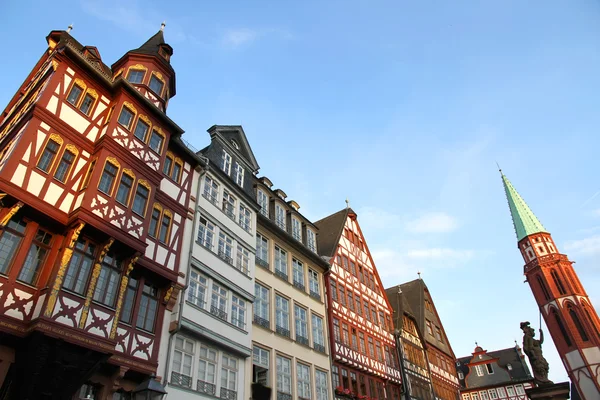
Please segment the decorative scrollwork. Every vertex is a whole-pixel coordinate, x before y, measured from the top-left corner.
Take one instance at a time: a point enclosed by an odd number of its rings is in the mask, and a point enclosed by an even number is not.
[[[79,324],[79,329],[84,329],[93,295],[97,284],[98,279],[100,275],[102,262],[109,250],[111,246],[114,242],[114,238],[110,238],[107,243],[103,246],[93,270],[86,298],[82,312]]]
[[[111,163],[112,164],[118,168],[122,167],[121,166],[117,159],[114,157],[110,156],[106,158],[107,162]]]
[[[123,103],[125,107],[129,108],[134,114],[137,114],[137,110],[133,104],[127,101],[126,101]]]
[[[87,88],[87,84],[82,79],[78,78],[74,79],[75,84],[84,90],[88,89]]]
[[[95,90],[90,88],[90,89],[87,90],[87,94],[88,94],[93,97],[97,100],[98,98],[98,94]]]
[[[0,227],[4,227],[19,210],[23,207],[24,203],[20,202],[18,202],[10,208],[10,209],[4,217],[0,221]]]
[[[60,145],[62,145],[64,142],[63,138],[59,135],[55,133],[52,133],[49,138],[49,140],[53,140],[54,141]]]
[[[67,144],[66,146],[66,150],[67,150],[74,154],[74,155],[78,155],[79,154],[79,150],[75,145],[71,144]]]
[[[139,119],[143,120],[145,122],[150,126],[152,126],[152,122],[151,121],[146,115],[140,114],[139,117]]]

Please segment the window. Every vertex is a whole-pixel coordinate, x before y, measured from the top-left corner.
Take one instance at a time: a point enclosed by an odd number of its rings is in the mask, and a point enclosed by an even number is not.
[[[261,235],[257,233],[256,236],[256,257],[261,260],[268,264],[269,258],[269,243],[268,239]]]
[[[553,307],[551,312],[554,316],[556,323],[560,330],[564,340],[567,346],[569,347],[573,344],[572,343],[569,333],[566,330],[564,325],[561,319],[556,310]]]
[[[364,315],[367,320],[370,320],[370,311],[369,304],[367,300],[363,300],[364,310]]]
[[[233,251],[233,239],[221,231],[219,232],[218,253],[219,257],[228,263],[233,265],[233,257],[232,259]]]
[[[261,190],[257,190],[257,196],[258,204],[260,205],[261,209],[260,211],[264,216],[269,217],[269,199],[267,194]]]
[[[48,172],[52,166],[52,165],[60,147],[58,143],[52,140],[49,140],[46,145],[36,167],[45,172]]]
[[[225,214],[233,220],[235,221],[235,207],[236,199],[226,190],[224,190],[223,194],[222,205],[222,209]]]
[[[316,396],[316,400],[328,400],[328,390],[327,373],[316,369],[315,374],[315,382]]]
[[[171,152],[167,152],[167,153],[163,167],[163,173],[168,176],[170,176],[172,165],[173,167],[173,156],[169,153]]]
[[[118,123],[127,129],[130,129],[134,117],[134,113],[126,107],[122,107],[121,112],[118,118]]]
[[[94,263],[96,246],[87,240],[80,238],[76,243],[73,254],[69,263],[65,277],[63,287],[79,294],[84,295],[87,287],[88,278]]]
[[[163,214],[159,232],[159,236],[158,238],[160,242],[164,243],[168,243],[168,238],[170,230],[172,218],[171,217],[170,212],[166,211]]]
[[[75,158],[75,154],[69,150],[65,150],[56,170],[54,176],[57,180],[64,183],[73,163]]]
[[[149,85],[150,89],[154,92],[159,96],[162,97],[162,91],[164,86],[164,82],[162,81],[154,75],[152,75],[150,79]]]
[[[309,290],[310,294],[314,297],[320,298],[319,277],[319,273],[314,270],[310,269],[308,270],[309,278]]]
[[[301,363],[297,363],[297,394],[298,398],[303,399],[311,399],[310,376],[310,367]]]
[[[237,378],[238,368],[238,360],[231,356],[224,354],[222,355],[221,378],[221,392],[220,397],[227,399],[236,399]]]
[[[382,351],[381,344],[378,340],[375,344],[376,348],[376,354],[377,358],[380,362],[383,361],[383,356]]]
[[[254,314],[254,318],[257,323],[263,327],[270,328],[270,315],[269,308],[270,296],[269,289],[255,282],[255,300],[253,304]]]
[[[365,341],[365,337],[363,332],[359,332],[359,338],[360,352],[365,355],[367,354],[366,350]]]
[[[270,363],[270,351],[253,345],[253,365],[254,369],[253,376],[253,382],[260,383],[265,386],[268,386],[269,371]]]
[[[149,144],[150,149],[159,154],[161,153],[163,145],[164,140],[164,136],[155,129],[153,129],[150,137]]]
[[[295,304],[294,307],[295,325],[295,329],[296,341],[306,345],[308,345],[308,340],[307,317],[307,310]]]
[[[285,336],[290,337],[289,326],[289,300],[277,294],[276,297],[276,329],[277,333]]]
[[[141,84],[145,75],[145,71],[144,70],[134,69],[129,69],[128,73],[127,78],[128,81],[134,84]]]
[[[116,196],[116,200],[120,203],[126,206],[128,205],[130,194],[133,186],[134,178],[129,175],[125,173],[121,173],[121,180],[119,184]]]
[[[100,191],[110,196],[114,182],[116,178],[118,167],[110,162],[106,162],[98,187]]]
[[[130,277],[128,280],[124,301],[120,318],[121,321],[130,324],[131,320],[137,290],[137,286],[138,282],[136,279]]]
[[[477,375],[477,376],[481,376],[480,377],[484,375],[482,366],[480,365],[476,365],[475,367]]]
[[[90,115],[89,114],[93,105],[95,101],[95,99],[90,93],[86,93],[83,100],[79,106],[79,110],[86,115]]]
[[[172,170],[170,176],[172,180],[178,183],[180,182],[181,173],[182,167],[181,163],[177,162],[175,162]]]
[[[238,327],[238,328],[245,329],[245,324],[246,302],[242,299],[235,295],[232,295],[232,321],[231,319],[232,324]]]
[[[155,205],[152,212],[149,229],[148,234],[150,236],[156,238],[157,234],[158,226],[160,220],[161,212],[161,208],[157,205]]]
[[[350,267],[350,271],[353,276],[356,276],[356,265],[354,261],[350,260],[349,259]]]
[[[231,171],[232,158],[231,158],[230,154],[223,150],[221,167],[224,172],[228,175],[230,175]]]
[[[205,308],[206,302],[206,295],[208,288],[208,279],[197,271],[192,269],[190,276],[190,280],[188,290],[187,300],[192,303],[202,308]]]
[[[84,89],[79,86],[74,84],[71,89],[68,96],[67,97],[67,101],[74,106],[76,106],[78,102],[78,101],[82,94]]]
[[[503,387],[498,387],[497,390],[498,397],[503,398],[507,396],[506,391]]]
[[[352,311],[354,311],[354,299],[353,294],[350,288],[348,291],[348,300],[347,304],[348,308]]]
[[[293,269],[293,285],[304,291],[305,287],[304,272],[303,263],[298,260],[294,258],[292,259]]]
[[[149,189],[138,182],[137,188],[133,202],[132,211],[139,215],[143,217],[145,214],[147,204],[149,195]]]
[[[203,195],[205,198],[215,205],[217,205],[218,201],[218,196],[219,186],[217,182],[213,179],[207,175],[205,177],[205,181]]]
[[[515,391],[513,386],[508,386],[507,385],[506,390],[509,396],[515,396]]]
[[[341,284],[339,288],[339,302],[344,306],[346,306],[346,296],[345,287]]]
[[[558,290],[561,295],[564,295],[566,292],[561,280],[560,279],[557,274],[556,270],[552,270],[551,273],[551,275],[556,286]]]
[[[332,379],[332,383],[334,388],[336,388],[340,387],[340,384],[339,371],[338,367],[334,365],[332,365],[331,369]]]
[[[104,256],[101,266],[100,275],[99,275],[93,297],[94,301],[104,304],[109,307],[114,307],[116,299],[118,286],[119,286],[121,265],[119,261],[115,258],[114,254],[110,253]]]
[[[175,340],[175,345],[173,357],[173,361],[171,375],[171,383],[186,387],[192,387],[192,375],[194,355],[194,342],[184,338],[177,336]]]
[[[458,377],[460,380],[464,379],[464,375],[463,373],[459,371],[458,373]]]
[[[337,285],[335,281],[331,279],[330,284],[331,296],[334,301],[336,301],[338,300],[337,289]]]
[[[280,228],[284,230],[286,230],[285,211],[281,205],[280,204],[276,204],[275,211],[276,225]]]
[[[373,342],[373,338],[372,337],[368,337],[367,341],[368,341],[369,356],[372,358],[375,358],[375,351]]]
[[[485,364],[488,374],[492,374],[494,373],[492,364],[490,363],[486,363],[488,364]]]
[[[478,394],[476,393],[471,393],[471,400],[479,400]]]
[[[198,380],[205,384],[203,385],[199,385],[200,391],[209,394],[215,394],[216,390],[217,353],[217,351],[203,344],[201,344],[198,362]]]
[[[570,317],[573,323],[577,329],[582,340],[583,341],[589,341],[589,339],[584,327],[580,320],[578,315],[574,308],[572,308],[569,304],[568,308]]]
[[[539,275],[536,275],[536,279],[540,288],[541,291],[544,296],[545,300],[550,300],[550,295],[545,283]]]
[[[307,236],[307,245],[310,250],[316,253],[317,251],[316,240],[316,236],[313,230],[307,228],[306,232]]]
[[[344,389],[349,389],[348,375],[348,371],[346,369],[342,368],[341,373],[342,371],[342,384]]]
[[[134,136],[143,142],[146,142],[146,138],[149,130],[151,126],[140,118],[137,122],[134,132]]]
[[[236,265],[239,270],[243,273],[247,275],[249,274],[250,270],[249,271],[250,263],[249,264],[250,256],[250,252],[245,248],[238,244],[237,249],[237,261]]]
[[[297,218],[293,217],[292,218],[292,235],[296,240],[301,241],[302,241],[302,234],[301,223]]]
[[[82,190],[88,187],[90,181],[95,167],[96,162],[95,158],[89,165],[88,170],[82,184],[81,190]]]
[[[210,312],[214,315],[223,320],[227,321],[227,297],[228,293],[226,289],[219,284],[213,282],[212,287],[211,303],[211,307]]]
[[[212,249],[213,245],[213,242],[215,234],[215,225],[209,221],[205,218],[201,216],[199,222],[198,235],[197,239],[200,244],[208,249]]]
[[[362,315],[361,299],[359,295],[355,295],[355,300],[356,312],[358,315]]]
[[[488,391],[489,397],[491,400],[495,400],[498,399],[498,395],[496,389],[489,389]]]
[[[142,292],[142,296],[140,300],[140,307],[139,307],[136,325],[139,328],[150,332],[154,332],[154,326],[158,305],[158,289],[150,284],[145,282]]]
[[[286,280],[288,279],[287,255],[287,252],[275,245],[275,273]]]
[[[312,326],[312,333],[313,345],[315,349],[324,353],[325,351],[324,330],[323,319],[318,316],[313,314],[311,317],[312,321],[311,320]]]
[[[433,336],[434,335],[431,321],[427,320],[426,321],[427,331],[429,334],[429,335]]]
[[[378,323],[377,318],[377,314],[376,310],[374,306],[372,306],[371,309],[372,322],[376,324]]]
[[[334,334],[334,338],[337,343],[341,342],[341,340],[340,325],[339,320],[334,318],[333,320]]]
[[[248,232],[250,232],[251,228],[251,213],[250,209],[240,202],[239,213],[239,224],[242,228]]]
[[[39,271],[45,260],[46,256],[50,249],[52,238],[51,234],[41,229],[38,229],[26,257],[25,261],[17,278],[20,281],[30,284],[34,284],[37,280]],[[0,253],[3,249],[3,243],[4,239],[0,239]],[[5,236],[3,232],[2,238]],[[0,259],[4,257],[0,255]]]
[[[277,379],[277,389],[278,393],[289,394],[291,395],[291,360],[287,358],[277,355],[276,359]]]
[[[244,175],[244,167],[237,162],[235,164],[235,175],[234,177],[235,181],[238,185],[243,187]]]
[[[437,340],[443,343],[443,339],[442,337],[441,330],[440,328],[436,326],[435,329],[435,335]]]

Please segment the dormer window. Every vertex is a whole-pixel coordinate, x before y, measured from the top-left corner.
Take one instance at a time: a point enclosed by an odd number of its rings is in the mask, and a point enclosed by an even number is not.
[[[235,178],[234,176],[235,181],[238,185],[243,187],[244,175],[244,169],[237,161],[235,164]]]
[[[486,366],[486,367],[488,374],[492,374],[494,373],[493,368],[491,363],[485,364]]]
[[[315,233],[311,229],[307,229],[307,247],[312,251],[316,253],[317,251],[316,241],[316,237]]]
[[[130,83],[135,84],[141,84],[143,81],[145,75],[145,71],[144,70],[134,69],[130,69],[127,76],[127,79]]]
[[[169,54],[165,48],[164,47],[160,47],[159,49],[159,53],[165,60],[169,61]]]
[[[292,235],[296,240],[301,241],[302,241],[302,237],[301,224],[300,220],[294,217],[292,217]]]
[[[284,208],[280,205],[276,203],[275,212],[276,210],[275,217],[276,221],[275,221],[277,226],[284,230],[286,230],[285,212]]]
[[[261,207],[260,213],[264,215],[265,217],[269,217],[269,198],[267,194],[263,191],[258,189],[257,193],[257,197],[258,203]]]
[[[151,77],[149,85],[150,89],[154,92],[159,96],[161,96],[164,85],[164,82],[160,80],[157,76],[153,74]]]
[[[223,150],[222,161],[221,169],[228,175],[230,175],[231,171],[232,158],[231,157],[225,150]]]
[[[507,369],[510,371],[513,369],[511,364],[509,362],[507,365]]]

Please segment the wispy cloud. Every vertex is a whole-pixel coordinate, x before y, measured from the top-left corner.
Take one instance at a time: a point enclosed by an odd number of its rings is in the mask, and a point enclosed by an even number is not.
[[[448,263],[453,264],[457,262],[466,262],[473,258],[475,252],[472,250],[463,250],[448,248],[428,248],[424,249],[417,249],[408,251],[406,255],[409,259],[422,260],[443,260]]]
[[[237,47],[242,45],[247,44],[256,40],[259,35],[257,31],[245,28],[240,29],[236,29],[230,30],[225,33],[223,37],[223,44],[228,46]]]
[[[454,231],[458,228],[458,222],[454,217],[442,212],[434,212],[423,215],[415,220],[407,222],[405,226],[407,231],[415,233],[446,233]]]
[[[565,246],[565,250],[575,253],[586,255],[593,255],[600,254],[600,235],[595,235],[590,237],[578,240],[574,240],[566,242]]]

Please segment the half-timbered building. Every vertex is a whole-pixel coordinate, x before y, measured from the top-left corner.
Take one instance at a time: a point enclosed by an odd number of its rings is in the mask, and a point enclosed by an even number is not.
[[[318,230],[314,224],[299,212],[300,206],[295,200],[289,200],[283,190],[274,188],[272,183],[266,176],[255,179],[255,192],[257,201],[260,206],[256,238],[256,262],[253,316],[253,368],[251,377],[254,394],[271,392],[271,399],[282,400],[303,399],[332,400],[329,351],[327,337],[324,279],[323,275],[329,268],[328,262],[319,256],[317,244]]]
[[[165,113],[169,99],[175,95],[175,73],[169,61],[174,51],[164,40],[162,28],[139,48],[129,51],[109,68],[103,61],[97,48],[80,44],[68,31],[53,31],[46,37],[48,45],[40,59],[0,116],[0,354],[0,397],[26,399],[65,399],[69,398],[126,399],[138,384],[156,372],[161,333],[164,329],[165,312],[173,307],[177,292],[183,287],[179,279],[184,224],[190,213],[192,174],[201,161],[181,141],[182,130]]]
[[[398,356],[401,361],[404,383],[404,398],[408,400],[433,400],[434,396],[429,365],[425,348],[425,340],[418,327],[417,321],[399,285],[386,289],[386,294],[393,309],[393,320],[396,336],[399,343],[398,350]]]
[[[417,321],[420,332],[425,341],[428,362],[436,400],[457,400],[459,396],[459,384],[455,367],[456,358],[454,354],[449,340],[446,334],[440,317],[435,307],[431,293],[423,280],[420,278],[400,285],[403,295],[406,299]]]
[[[259,167],[241,126],[214,126],[209,129],[211,144],[200,152],[208,161],[208,166],[197,178],[198,202],[190,234],[192,239],[191,254],[186,271],[186,293],[180,300],[180,307],[173,313],[172,334],[168,354],[168,393],[176,399],[222,398],[229,400],[242,400],[250,397],[250,384],[252,345],[252,333],[251,308],[253,299],[256,220],[256,213],[259,207],[254,198],[253,179]]]
[[[332,362],[332,378],[336,398],[344,399],[353,398],[389,399],[396,400],[400,399],[402,380],[393,332],[392,311],[365,239],[359,226],[356,213],[348,207],[315,223],[320,232],[318,241],[321,254],[330,260],[331,267],[326,276],[329,327]]]
[[[515,347],[489,352],[478,345],[471,355],[457,360],[456,367],[460,384],[461,400],[528,400],[525,390],[534,387],[534,380],[532,376],[519,346],[515,344]]]

